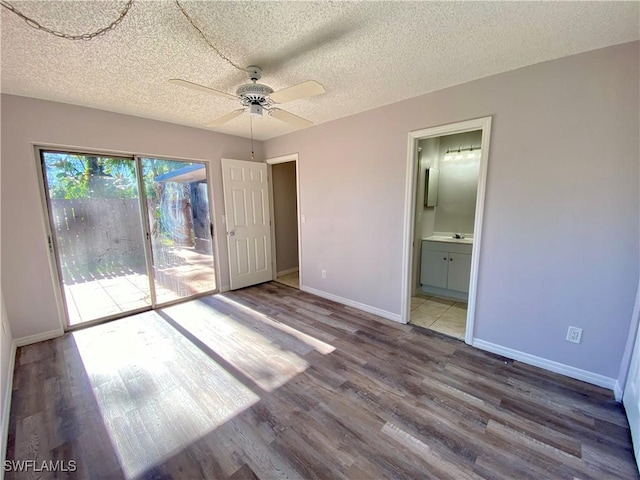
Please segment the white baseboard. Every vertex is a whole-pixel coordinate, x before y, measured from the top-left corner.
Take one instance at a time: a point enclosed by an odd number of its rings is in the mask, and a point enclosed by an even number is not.
[[[617,380],[609,377],[543,358],[539,357],[516,350],[479,339],[474,339],[472,343],[474,347],[528,364],[538,367],[595,385],[615,391]]]
[[[224,285],[226,286],[221,286],[219,291],[220,293],[224,293],[229,291],[231,290],[230,285]]]
[[[613,390],[616,401],[621,402],[622,402],[623,398],[624,391],[620,384],[619,380],[616,380],[615,383]]]
[[[64,329],[57,329],[50,331],[44,332],[37,334],[18,338],[14,340],[17,347],[21,347],[35,343],[48,340],[64,335]]]
[[[2,406],[2,423],[1,456],[2,464],[3,466],[6,459],[6,455],[8,440],[9,421],[12,396],[13,380],[17,347],[15,339],[12,343],[7,375],[7,383],[6,387],[4,404]]]
[[[310,287],[305,286],[301,286],[300,290],[307,292],[320,297],[328,299],[347,306],[353,307],[366,312],[371,313],[390,320],[400,323],[402,323],[400,314],[396,314],[364,304],[357,302]]]
[[[299,267],[296,267],[277,272],[276,275],[278,277],[299,271]]]

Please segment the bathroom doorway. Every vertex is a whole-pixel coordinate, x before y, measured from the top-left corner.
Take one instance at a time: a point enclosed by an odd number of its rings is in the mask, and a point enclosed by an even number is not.
[[[409,145],[405,218],[405,266],[402,320],[472,344],[476,286],[478,271],[482,220],[491,117],[479,119],[409,133]]]
[[[269,166],[271,206],[272,210],[272,256],[274,260],[274,280],[299,290],[301,283],[299,237],[300,233],[298,207],[299,202],[298,175],[298,156],[295,154],[266,160]]]

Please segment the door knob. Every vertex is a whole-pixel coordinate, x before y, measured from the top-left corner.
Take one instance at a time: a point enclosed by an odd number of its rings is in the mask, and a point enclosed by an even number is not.
[[[235,231],[232,231],[228,233],[229,236],[233,236],[235,235]]]

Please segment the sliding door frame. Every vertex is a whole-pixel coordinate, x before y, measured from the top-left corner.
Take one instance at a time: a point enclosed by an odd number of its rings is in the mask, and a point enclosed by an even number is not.
[[[149,282],[151,304],[149,309],[153,309],[157,304],[157,298],[155,284],[156,283],[153,265],[153,259],[152,246],[147,203],[141,162],[140,157],[134,155],[133,160],[135,162],[136,176],[139,194],[139,207],[142,219],[142,237],[147,275]]]
[[[64,283],[60,264],[58,239],[53,230],[54,220],[52,216],[53,211],[51,203],[43,165],[44,159],[43,154],[49,152],[56,152],[80,155],[90,154],[133,161],[135,165],[133,156],[121,153],[113,153],[89,149],[69,148],[54,146],[50,147],[41,145],[36,145],[35,150],[36,162],[42,203],[44,210],[43,218],[48,245],[48,255],[50,264],[60,324],[64,331],[70,331],[91,326],[126,316],[144,312],[152,309],[154,305],[133,309],[124,314],[114,314],[73,325],[69,323],[70,315],[67,307],[68,303],[63,287]],[[144,240],[144,218],[142,224]],[[139,192],[139,206],[142,197]]]
[[[207,191],[207,197],[210,213],[209,226],[212,243],[212,249],[213,265],[216,285],[214,289],[193,294],[185,298],[181,298],[164,302],[158,304],[155,289],[155,274],[153,270],[153,253],[151,233],[149,229],[149,225],[148,208],[146,204],[146,193],[140,196],[141,206],[144,217],[144,225],[145,255],[149,255],[147,262],[150,280],[153,284],[152,293],[152,304],[151,309],[161,308],[177,304],[205,296],[215,294],[220,292],[220,278],[218,258],[218,249],[216,231],[214,219],[216,218],[211,186],[210,167],[209,162],[205,160],[197,160],[178,157],[170,157],[147,154],[134,154],[133,157],[136,161],[137,168],[139,168],[138,176],[139,188],[144,192],[144,181],[142,175],[142,159],[152,159],[185,162],[201,164],[205,166],[205,178],[208,186]]]
[[[33,143],[38,185],[41,197],[42,222],[47,243],[47,254],[60,327],[66,332],[81,329],[125,317],[169,306],[220,292],[220,277],[218,257],[219,251],[215,224],[216,212],[213,196],[209,161],[178,157],[168,157],[149,154],[139,154],[117,151],[111,151],[88,148],[40,144]],[[87,154],[129,160],[133,161],[136,167],[139,206],[142,219],[141,225],[145,255],[146,268],[150,286],[151,304],[147,307],[136,308],[124,313],[111,315],[73,325],[69,325],[69,316],[59,256],[59,245],[53,231],[54,221],[43,164],[45,152],[56,152],[83,155]],[[163,303],[158,305],[156,300],[155,283],[151,245],[151,238],[141,162],[143,158],[147,158],[203,164],[205,168],[205,177],[207,184],[207,197],[209,204],[210,228],[215,285],[214,289]]]

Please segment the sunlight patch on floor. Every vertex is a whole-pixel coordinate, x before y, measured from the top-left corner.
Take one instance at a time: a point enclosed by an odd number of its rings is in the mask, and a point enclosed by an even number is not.
[[[73,337],[88,377],[104,424],[108,432],[122,468],[127,478],[134,478],[178,452],[259,401],[259,397],[220,365],[173,328],[155,312],[147,312],[110,323],[74,332]],[[192,365],[194,370],[187,372],[174,370],[176,365]]]
[[[335,347],[312,336],[304,333],[288,325],[281,323],[274,319],[266,315],[256,311],[223,295],[219,295],[215,298],[222,302],[224,302],[250,314],[255,318],[274,328],[279,330],[298,339],[322,354],[327,354],[332,353],[335,349]]]
[[[273,321],[265,324],[265,316],[241,305],[216,296],[215,300],[221,304],[219,310],[201,301],[192,301],[165,308],[161,311],[262,389],[266,391],[273,391],[304,371],[310,365],[301,356],[315,348],[282,329],[278,329]]]

